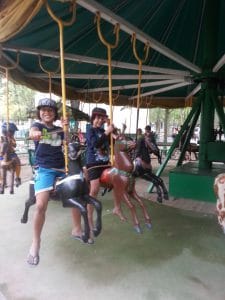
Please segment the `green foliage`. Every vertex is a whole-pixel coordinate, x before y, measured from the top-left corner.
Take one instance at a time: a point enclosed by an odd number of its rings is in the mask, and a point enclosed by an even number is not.
[[[169,123],[171,126],[174,125],[182,125],[190,111],[190,108],[181,108],[177,109],[169,109]],[[154,109],[150,109],[148,123],[151,124],[156,124],[156,128],[160,126],[160,122],[164,122],[165,114],[165,109],[159,108],[152,108]]]
[[[28,111],[34,109],[35,101],[34,102],[35,95],[35,91],[32,90],[26,87],[21,85],[17,85],[9,81],[8,87],[9,95],[8,93],[9,109],[9,119],[16,122],[21,121],[26,121],[28,118]],[[5,83],[3,78],[1,76],[0,81],[0,103],[1,107],[0,114],[0,119],[2,120],[6,120],[7,116],[6,97],[6,83]]]

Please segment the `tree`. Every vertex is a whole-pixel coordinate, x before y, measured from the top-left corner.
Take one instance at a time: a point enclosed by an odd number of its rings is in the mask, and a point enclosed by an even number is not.
[[[8,89],[9,93],[8,97],[9,101],[9,119],[17,123],[20,121],[26,121],[28,118],[28,111],[34,109],[35,105],[35,91],[21,85],[17,85],[10,81],[9,80]],[[0,103],[2,108],[0,112],[0,117],[2,121],[7,119],[6,112],[7,111],[6,106],[6,83],[3,78],[4,77],[1,77],[0,84]]]

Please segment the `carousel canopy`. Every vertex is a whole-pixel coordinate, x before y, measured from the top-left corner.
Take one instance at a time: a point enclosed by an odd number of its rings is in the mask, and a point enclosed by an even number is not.
[[[76,0],[76,18],[72,25],[63,27],[64,41],[66,84],[67,99],[91,102],[108,103],[108,71],[107,48],[99,39],[95,22],[96,13],[100,14],[101,32],[107,42],[115,43],[114,25],[119,24],[120,28],[118,46],[111,50],[112,56],[113,105],[131,105],[136,106],[139,65],[138,61],[134,54],[131,38],[134,33],[136,37],[136,51],[140,60],[144,60],[145,52],[145,46],[149,47],[149,54],[142,66],[141,93],[140,107],[154,107],[175,108],[187,106],[191,106],[197,94],[201,89],[206,78],[211,78],[219,81],[222,95],[224,90],[225,58],[225,37],[224,33],[225,1],[221,0],[143,0],[139,1],[127,0],[106,0],[102,1],[86,0]],[[18,83],[42,92],[48,92],[50,78],[52,91],[56,94],[61,95],[60,69],[59,32],[57,24],[50,16],[43,0],[1,0],[0,5],[0,32],[1,54],[0,62],[1,66],[15,67],[9,70],[10,78]],[[48,3],[54,13],[65,22],[71,20],[71,0],[49,0]]]

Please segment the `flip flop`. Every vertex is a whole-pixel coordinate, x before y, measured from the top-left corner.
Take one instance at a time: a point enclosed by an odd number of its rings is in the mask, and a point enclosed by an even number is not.
[[[71,238],[77,240],[81,242],[83,242],[82,237],[77,235],[73,235],[72,233]]]
[[[71,235],[72,238],[81,242],[82,243],[92,245],[90,244],[94,244],[94,240],[91,238],[90,237],[86,243],[85,243],[82,238],[81,236],[75,235]]]
[[[34,256],[29,253],[27,259],[27,263],[32,266],[37,266],[39,263],[40,259],[39,255]]]

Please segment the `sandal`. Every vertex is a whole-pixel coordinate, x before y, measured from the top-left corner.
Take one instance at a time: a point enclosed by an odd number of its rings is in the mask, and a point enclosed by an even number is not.
[[[77,240],[79,240],[77,241],[83,242],[82,237],[78,235],[73,235],[72,233],[71,238]]]
[[[94,240],[95,239],[89,238],[87,242],[87,244],[91,245],[94,244]]]
[[[27,258],[27,263],[32,266],[37,266],[39,263],[40,259],[39,255],[34,256],[29,253],[29,254]]]
[[[91,244],[89,245],[94,244],[94,240],[91,238],[89,238],[87,242],[84,242],[81,236],[77,235],[73,235],[72,233],[71,237],[76,240],[80,241],[82,243],[87,244]]]

